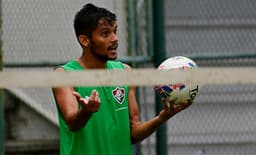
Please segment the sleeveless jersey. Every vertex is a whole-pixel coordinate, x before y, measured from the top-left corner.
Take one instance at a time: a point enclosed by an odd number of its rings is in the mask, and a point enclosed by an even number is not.
[[[101,104],[98,112],[94,113],[84,127],[77,131],[70,131],[67,125],[62,116],[60,111],[58,111],[59,122],[60,130],[60,154],[63,155],[131,155],[130,125],[129,119],[128,98],[128,86],[114,86],[112,87],[74,87],[75,91],[79,92],[82,97],[90,96],[93,89],[96,89],[99,93]],[[73,60],[62,66],[66,71],[72,71],[85,70],[77,61]],[[123,69],[124,67],[122,63],[117,61],[107,61],[107,69],[110,70],[119,69]]]

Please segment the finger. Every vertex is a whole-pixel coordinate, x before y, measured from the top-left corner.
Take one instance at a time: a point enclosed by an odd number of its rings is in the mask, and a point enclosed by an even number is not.
[[[78,102],[82,103],[85,102],[83,103],[88,104],[89,97],[87,96],[84,98],[83,99],[79,93],[74,91],[74,92],[71,93],[76,97],[77,101],[80,101]]]
[[[88,105],[89,99],[89,97],[87,96],[83,99],[82,99],[86,105],[87,103]]]
[[[176,113],[181,111],[185,108],[181,106],[177,106],[176,105],[175,110]]]
[[[188,100],[187,103],[189,105],[191,105],[193,102],[193,100]]]
[[[96,96],[98,96],[98,92],[94,89],[91,93],[90,98],[90,100],[95,100]]]
[[[166,104],[167,100],[166,98],[162,98],[162,103],[163,109],[167,110],[168,109],[168,105]]]
[[[80,100],[81,98],[80,94],[77,92],[73,91],[72,94],[77,98],[75,99]]]
[[[183,101],[179,103],[179,106],[175,107],[176,111],[178,112],[183,110],[189,107],[192,103],[192,101]]]
[[[192,106],[193,100],[188,100],[186,104],[184,105],[185,107],[186,108],[190,106],[191,104]]]
[[[170,108],[170,106],[172,106],[168,99],[165,101],[165,105],[168,107],[166,108]]]
[[[172,110],[174,108],[176,104],[175,101],[177,99],[170,97],[169,96],[166,100],[166,104],[169,109],[171,108]]]
[[[99,96],[97,96],[95,100],[96,102],[100,103],[101,101]]]
[[[80,94],[77,92],[73,91],[72,93],[75,97],[76,96],[80,97]]]
[[[180,102],[176,105],[182,106],[180,107],[185,107],[186,103],[187,105],[187,100],[186,102],[185,100]]]

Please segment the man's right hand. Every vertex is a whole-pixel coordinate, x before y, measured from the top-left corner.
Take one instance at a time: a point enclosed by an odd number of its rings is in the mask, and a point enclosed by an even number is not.
[[[77,92],[73,92],[73,94],[76,98],[79,103],[83,106],[83,111],[87,112],[88,113],[93,113],[98,111],[100,106],[101,101],[100,100],[99,93],[95,90],[94,89],[91,93],[90,97],[84,97],[86,98],[81,97],[81,95]]]

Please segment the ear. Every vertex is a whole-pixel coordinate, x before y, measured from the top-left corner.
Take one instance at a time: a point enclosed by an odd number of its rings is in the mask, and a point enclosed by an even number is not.
[[[88,47],[90,42],[89,38],[85,35],[79,35],[78,38],[79,41],[82,46],[87,47]]]

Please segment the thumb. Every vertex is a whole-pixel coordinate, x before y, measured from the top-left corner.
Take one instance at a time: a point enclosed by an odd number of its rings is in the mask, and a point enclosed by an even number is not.
[[[75,99],[80,100],[81,97],[79,93],[74,91],[74,92],[71,93],[77,98]]]

